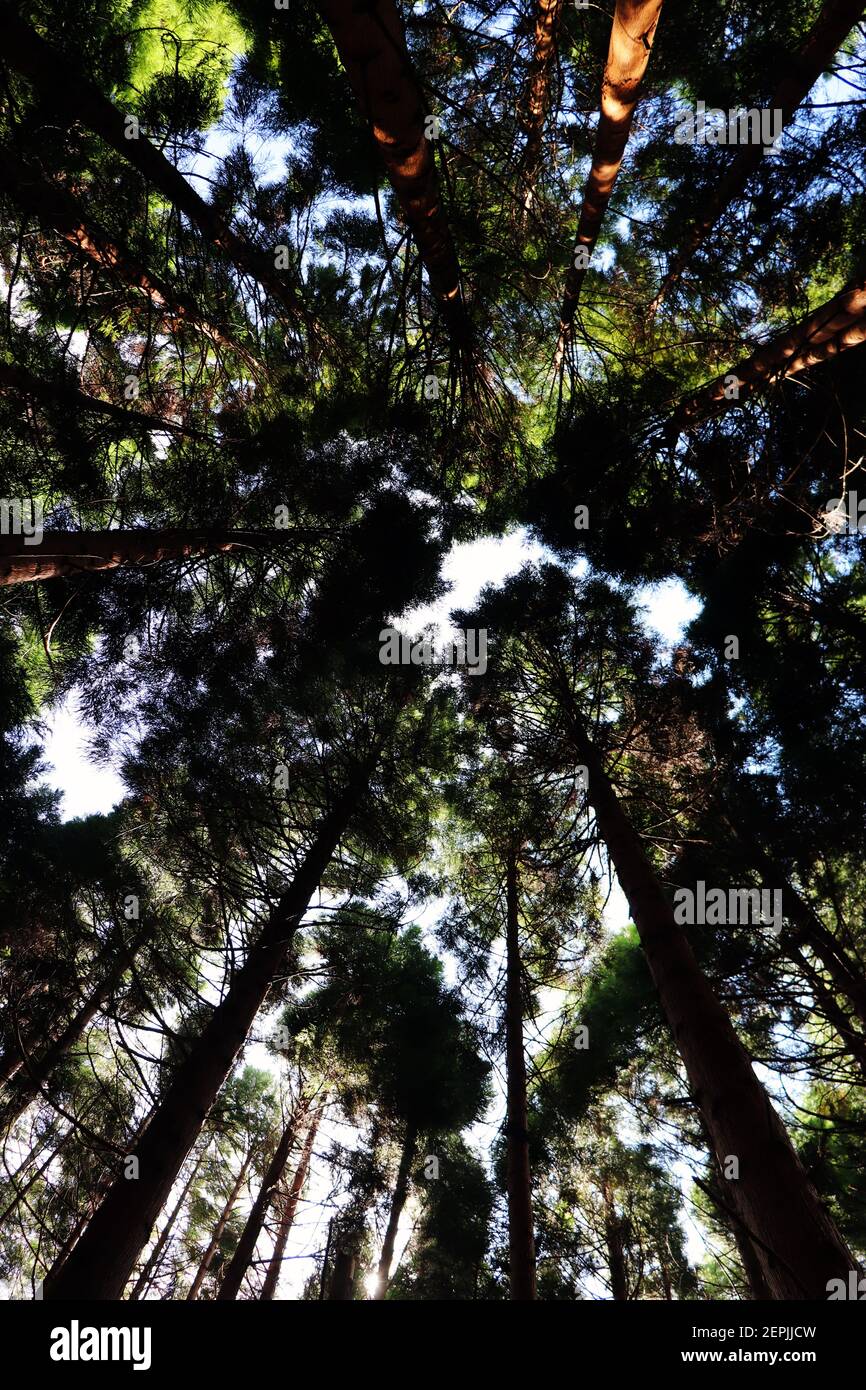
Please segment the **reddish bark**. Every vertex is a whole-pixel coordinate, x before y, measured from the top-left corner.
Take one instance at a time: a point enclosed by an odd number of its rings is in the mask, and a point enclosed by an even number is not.
[[[241,347],[205,318],[189,296],[169,285],[143,265],[122,242],[107,231],[94,219],[88,216],[80,202],[66,190],[22,163],[9,148],[0,148],[0,182],[6,185],[19,207],[37,220],[43,228],[53,230],[96,265],[139,294],[156,309],[165,314],[169,321],[189,327],[216,345],[234,353],[257,375],[263,372],[262,366],[248,350]]]
[[[635,923],[661,1003],[682,1058],[695,1104],[699,1108],[725,1188],[725,1198],[752,1242],[766,1283],[774,1299],[826,1299],[829,1279],[846,1277],[856,1264],[834,1222],[824,1208],[725,1011],[698,964],[638,836],[620,804],[563,675],[561,690],[564,709],[576,753],[589,774],[589,799]],[[738,1159],[738,1177],[732,1176],[728,1158]]]
[[[82,573],[107,570],[127,565],[151,565],[166,561],[241,549],[260,549],[267,545],[285,545],[292,531],[256,532],[182,529],[158,530],[141,529],[128,531],[114,530],[95,532],[45,532],[39,545],[26,545],[24,536],[0,535],[0,587],[61,577],[70,578]]]
[[[544,126],[549,103],[551,70],[556,54],[556,34],[564,0],[537,0],[533,54],[527,87],[526,109],[523,121],[526,137],[522,163],[524,193],[523,198],[525,211],[531,207],[540,166]]]
[[[300,1115],[295,1113],[285,1127],[267,1167],[261,1186],[252,1206],[243,1232],[233,1255],[226,1269],[217,1294],[217,1300],[227,1301],[236,1299],[244,1277],[249,1267],[270,1206],[275,1196],[292,1148],[295,1142]]]
[[[205,238],[233,261],[235,265],[258,280],[282,306],[296,316],[301,306],[291,286],[279,277],[269,259],[232,230],[214,207],[204,201],[172,164],[142,133],[128,139],[127,117],[86,77],[72,68],[67,57],[58,53],[15,13],[13,5],[0,4],[4,59],[28,78],[48,106],[64,111],[71,123],[83,122],[119,153],[195,225]]]
[[[287,954],[300,921],[363,792],[374,761],[372,755],[360,765],[318,830],[298,869],[220,1004],[176,1071],[135,1151],[140,1162],[137,1182],[118,1176],[69,1258],[59,1278],[45,1283],[45,1299],[118,1299],[184,1162],[217,1096]]]
[[[803,319],[791,329],[773,338],[740,364],[700,389],[678,407],[672,421],[678,432],[692,427],[747,398],[756,391],[832,358],[841,352],[866,342],[866,281],[861,281],[839,293]]]
[[[30,401],[51,403],[70,408],[74,412],[82,411],[103,415],[128,427],[137,426],[151,432],[179,433],[195,439],[210,440],[210,436],[201,431],[162,417],[122,406],[114,402],[92,396],[64,381],[50,381],[39,378],[20,367],[0,362],[0,391],[16,394]]]
[[[462,296],[458,258],[441,197],[430,141],[424,133],[429,109],[414,72],[406,44],[404,28],[394,0],[370,0],[361,7],[350,0],[319,0],[319,7],[328,26],[364,118],[368,122],[407,223],[416,242],[434,294],[443,310],[452,338],[461,344],[469,342],[470,330]]]
[[[202,1285],[218,1249],[220,1240],[236,1204],[252,1160],[253,1150],[252,1145],[248,1151],[219,1217],[207,1247],[204,1252],[194,1279],[187,1296],[187,1301],[196,1300]]]
[[[285,1254],[286,1246],[306,1179],[316,1135],[323,1109],[321,1105],[313,1117],[304,1144],[299,1163],[294,1175],[292,1183],[282,1208],[277,1237],[260,1296],[260,1300],[272,1300],[275,1294]]]
[[[585,262],[591,257],[623,158],[642,81],[650,57],[663,0],[617,0],[602,86],[600,112],[591,170],[585,191],[574,251],[583,250]],[[572,264],[568,271],[560,316],[560,341],[557,353],[557,363],[561,360],[565,342],[573,320],[586,270]]]

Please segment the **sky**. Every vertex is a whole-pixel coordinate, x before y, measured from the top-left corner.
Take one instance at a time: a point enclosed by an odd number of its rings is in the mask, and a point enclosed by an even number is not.
[[[44,759],[51,769],[44,780],[63,794],[61,813],[64,820],[110,811],[124,796],[124,786],[115,768],[95,763],[88,753],[89,729],[80,717],[76,693],[72,693],[61,705],[40,715],[45,728]],[[501,538],[488,537],[454,546],[445,561],[442,574],[452,587],[442,599],[414,610],[403,618],[416,632],[431,623],[441,630],[447,628],[449,609],[471,608],[485,584],[500,583],[527,563],[542,560],[546,552],[522,527]],[[680,641],[687,624],[696,616],[700,606],[679,581],[672,579],[638,591],[646,626],[668,647]]]
[[[81,718],[74,691],[58,708],[42,712],[41,721],[46,733],[42,752],[49,770],[44,780],[62,793],[61,817],[66,820],[109,811],[124,797],[124,786],[115,767],[94,762],[88,746],[92,732]],[[447,627],[450,609],[471,608],[485,584],[498,584],[525,564],[545,559],[545,549],[523,529],[516,529],[503,538],[488,537],[454,546],[443,564],[443,577],[451,587],[441,599],[402,616],[401,623],[415,633],[430,624],[437,629],[440,641]],[[328,1202],[330,1182],[325,1166],[314,1163],[291,1237],[278,1293],[281,1298],[298,1298],[315,1266],[326,1233],[324,1204]],[[700,606],[679,581],[671,580],[638,591],[644,624],[668,648],[680,641],[688,623],[696,616]],[[351,1147],[356,1138],[349,1128],[335,1119],[322,1124],[316,1148],[320,1154],[335,1142]],[[629,922],[628,904],[615,881],[604,916],[609,929],[619,930]],[[274,1072],[274,1059],[261,1042],[250,1042],[244,1053],[244,1064]],[[481,1123],[475,1136],[485,1149],[501,1118],[499,1105]],[[395,1267],[412,1231],[412,1206],[405,1211],[398,1230]],[[688,1254],[699,1259],[703,1247],[698,1229],[686,1218]],[[685,1188],[688,1182],[687,1164],[675,1176]],[[264,1237],[259,1248],[259,1258],[268,1256],[270,1245]],[[557,1000],[545,1000],[553,1017]]]

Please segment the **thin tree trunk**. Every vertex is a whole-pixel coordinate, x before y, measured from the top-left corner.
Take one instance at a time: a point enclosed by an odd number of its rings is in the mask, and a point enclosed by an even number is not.
[[[522,164],[524,210],[529,211],[533,203],[540,165],[544,127],[549,102],[551,69],[556,55],[556,34],[564,0],[537,0],[533,54],[528,81],[525,116],[523,122],[526,135]]]
[[[154,1275],[157,1271],[165,1248],[169,1240],[203,1161],[207,1147],[206,1145],[196,1160],[177,1202],[171,1211],[150,1255],[147,1259],[128,1297],[130,1301],[137,1301],[148,1288]]]
[[[652,49],[663,0],[617,0],[602,85],[599,121],[596,134],[592,166],[585,191],[575,244],[573,262],[580,250],[583,254],[583,265],[571,265],[568,271],[560,314],[560,337],[557,349],[556,366],[561,361],[576,309],[588,262],[596,243],[613,188],[621,166],[644,76]]]
[[[230,257],[234,264],[257,279],[294,317],[301,307],[292,287],[279,277],[270,259],[235,233],[223,220],[217,210],[200,197],[181,174],[140,131],[131,139],[127,117],[80,73],[71,68],[68,56],[59,54],[17,15],[12,5],[1,4],[4,59],[27,77],[48,107],[64,111],[71,123],[84,122],[132,165],[200,230],[208,242]]]
[[[324,1107],[324,1101],[316,1111],[309,1127],[297,1168],[281,1212],[277,1237],[260,1296],[260,1300],[273,1300],[284,1260],[286,1246],[306,1180],[315,1140]]]
[[[773,338],[748,358],[699,390],[680,404],[674,414],[672,424],[674,433],[683,432],[735,404],[740,404],[753,393],[787,377],[791,377],[866,341],[866,279],[839,293],[787,331]]]
[[[604,1182],[602,1192],[605,1209],[605,1238],[608,1254],[608,1260],[612,1298],[616,1301],[628,1301],[628,1286],[624,1253],[622,1221],[616,1210],[609,1183]]]
[[[769,101],[769,110],[781,112],[782,128],[788,125],[813,86],[830,65],[834,56],[848,35],[864,14],[863,0],[825,0],[822,10],[801,48],[789,62]],[[765,146],[761,143],[740,146],[730,165],[714,183],[683,244],[673,258],[658,294],[650,306],[648,314],[652,317],[695,253],[726,210],[743,192],[749,180],[758,169],[765,153]]]
[[[856,1265],[832,1219],[823,1208],[784,1127],[758,1079],[726,1013],[701,970],[634,829],[617,799],[563,674],[563,707],[578,757],[588,771],[589,799],[635,922],[662,1005],[684,1063],[694,1101],[699,1108],[725,1187],[726,1198],[755,1245],[762,1272],[774,1299],[826,1299],[828,1280],[845,1277]],[[736,1159],[738,1176],[727,1162]]]
[[[25,537],[17,535],[0,535],[0,587],[112,569],[127,565],[151,565],[166,561],[246,549],[261,549],[264,545],[283,546],[294,532],[279,530],[264,532],[248,531],[179,529],[157,530],[138,529],[85,532],[44,532],[40,544],[28,546]]]
[[[269,1163],[236,1249],[226,1269],[216,1296],[218,1301],[236,1300],[244,1277],[249,1267],[269,1209],[275,1195],[297,1135],[298,1126],[304,1113],[304,1102],[300,1101],[298,1109],[291,1117],[284,1129]]]
[[[38,221],[43,228],[50,228],[99,267],[141,295],[156,309],[194,330],[216,345],[231,351],[241,359],[254,374],[261,376],[265,369],[247,349],[243,348],[205,319],[190,298],[180,291],[168,285],[136,259],[130,250],[87,215],[79,201],[59,185],[48,181],[39,173],[22,163],[7,146],[0,149],[0,181],[6,185],[19,207]]]
[[[221,1238],[235,1206],[252,1160],[253,1147],[251,1144],[215,1227],[210,1241],[204,1253],[195,1277],[187,1295],[187,1301],[196,1300],[200,1289],[209,1270]]]
[[[49,1151],[48,1155],[20,1187],[16,1184],[20,1174],[32,1166],[38,1156],[38,1147],[35,1157],[28,1156],[6,1180],[14,1190],[16,1195],[0,1213],[0,1228],[8,1218],[25,1195],[49,1167],[59,1153],[69,1134],[68,1129],[53,1149]]]
[[[70,1257],[62,1276],[45,1287],[45,1299],[118,1299],[182,1166],[288,951],[299,924],[359,800],[375,761],[371,754],[357,769],[331,811],[326,815],[291,884],[282,895],[262,933],[185,1060],[180,1064],[137,1149],[141,1171],[137,1183],[117,1178]]]
[[[27,1077],[19,1076],[13,1097],[0,1114],[0,1127],[20,1115],[38,1093],[60,1061],[81,1037],[104,1003],[111,996],[151,932],[147,929],[140,932],[130,947],[125,947],[121,941],[105,951],[111,959],[106,975],[90,996],[40,1056],[20,1055],[15,1066],[11,1056],[4,1058],[0,1079],[7,1080],[24,1070]],[[25,1054],[30,1051],[25,1043]]]
[[[414,1159],[417,1140],[417,1131],[413,1123],[407,1123],[399,1166],[385,1235],[377,1271],[377,1280],[374,1299],[379,1301],[384,1299],[387,1292],[398,1226],[408,1194],[411,1166]]]
[[[81,411],[102,415],[127,427],[137,426],[151,432],[170,432],[206,442],[213,442],[210,435],[166,418],[123,406],[114,402],[89,395],[67,381],[47,380],[37,377],[21,367],[0,362],[0,390],[15,393],[31,401],[46,402],[68,408],[77,413]]]
[[[509,846],[506,864],[506,1008],[505,1012],[507,1107],[507,1177],[509,1244],[509,1282],[511,1299],[524,1301],[536,1298],[536,1279],[527,1116],[527,1091],[523,1028],[522,978],[519,934],[518,872],[515,849]]]
[[[852,1026],[850,1017],[839,1004],[835,995],[824,982],[819,971],[793,943],[783,944],[782,948],[790,959],[796,963],[808,981],[820,1011],[839,1035],[844,1048],[857,1063],[866,1082],[866,1037]]]
[[[807,944],[828,974],[838,992],[849,1002],[856,1017],[866,1031],[866,981],[859,967],[854,965],[834,937],[808,903],[795,888],[781,868],[745,828],[746,821],[741,817],[736,824],[726,818],[726,822],[766,882],[781,889],[783,914],[795,930],[793,934],[797,944]]]
[[[413,71],[402,22],[394,0],[370,0],[361,7],[352,0],[318,0],[320,10],[328,26],[364,118],[368,122],[402,210],[428,273],[430,286],[443,311],[453,340],[462,345],[469,341],[470,331],[461,291],[459,260],[443,206],[430,142],[424,133],[430,111]]]

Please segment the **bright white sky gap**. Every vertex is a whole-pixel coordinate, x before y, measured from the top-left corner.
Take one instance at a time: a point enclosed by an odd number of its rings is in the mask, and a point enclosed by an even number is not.
[[[44,711],[41,718],[46,730],[43,755],[50,768],[45,781],[63,794],[61,814],[64,821],[110,811],[123,797],[126,791],[115,767],[96,764],[88,754],[90,731],[79,715],[76,696],[72,694],[56,709]],[[454,546],[443,564],[443,575],[452,587],[442,599],[419,608],[404,616],[401,624],[411,633],[432,624],[444,634],[451,609],[472,607],[486,583],[500,584],[528,562],[537,562],[545,556],[544,548],[520,528],[501,538],[490,537]],[[700,605],[678,580],[672,579],[639,591],[646,626],[668,646],[681,640],[686,626],[697,615]]]

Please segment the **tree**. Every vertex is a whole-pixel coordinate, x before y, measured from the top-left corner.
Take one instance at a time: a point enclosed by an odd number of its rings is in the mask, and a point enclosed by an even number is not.
[[[662,6],[662,0],[618,0],[613,19],[609,48],[602,84],[599,120],[591,169],[584,196],[575,242],[575,254],[567,275],[560,314],[560,340],[557,350],[557,360],[561,359],[564,343],[570,331],[580,291],[623,158],[642,81],[647,67]]]

